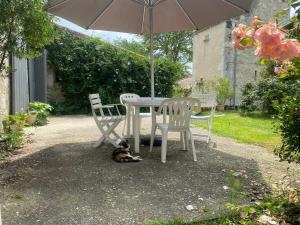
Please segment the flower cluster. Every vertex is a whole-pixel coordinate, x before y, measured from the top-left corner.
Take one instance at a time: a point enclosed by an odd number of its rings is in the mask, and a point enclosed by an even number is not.
[[[243,50],[247,48],[251,48],[256,47],[255,55],[264,59],[269,60],[275,60],[281,63],[281,66],[275,68],[275,73],[280,74],[287,73],[291,66],[290,60],[294,59],[300,55],[300,44],[297,40],[293,39],[285,39],[285,32],[279,28],[275,22],[271,22],[263,25],[261,21],[258,17],[254,17],[251,28],[243,24],[239,24],[232,32],[232,46],[238,49]]]

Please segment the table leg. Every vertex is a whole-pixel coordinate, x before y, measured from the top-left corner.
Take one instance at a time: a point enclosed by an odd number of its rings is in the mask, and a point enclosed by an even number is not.
[[[126,133],[126,137],[129,138],[131,135],[131,120],[132,122],[131,117],[132,117],[131,114],[132,109],[130,105],[128,103],[127,108],[126,123],[126,129],[127,129]]]
[[[140,108],[139,106],[135,106],[134,109],[134,115],[133,126],[133,130],[135,142],[135,153],[139,153],[140,151],[139,146],[140,148]]]
[[[150,108],[151,118],[152,125],[151,130],[155,127],[156,123],[156,122],[155,107],[151,106]]]

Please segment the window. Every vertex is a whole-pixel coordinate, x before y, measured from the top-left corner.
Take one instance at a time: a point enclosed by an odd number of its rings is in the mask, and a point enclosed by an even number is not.
[[[231,29],[232,27],[232,21],[228,20],[227,22],[226,20],[226,28],[227,28]]]

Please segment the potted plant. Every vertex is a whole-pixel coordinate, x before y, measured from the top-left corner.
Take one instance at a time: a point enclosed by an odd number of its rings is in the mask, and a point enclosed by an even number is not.
[[[35,125],[40,126],[44,125],[48,123],[48,121],[47,119],[51,112],[53,108],[49,104],[40,102],[31,102],[29,105],[29,111],[30,111],[32,115],[32,118],[33,120],[35,116],[36,118]]]
[[[226,101],[230,100],[233,96],[233,91],[231,87],[231,84],[229,80],[225,78],[218,78],[216,84],[216,100],[218,105],[217,106],[217,110],[220,111],[224,111]]]
[[[29,126],[31,126],[35,124],[37,120],[37,112],[35,111],[30,111],[29,109],[26,120],[26,124]]]

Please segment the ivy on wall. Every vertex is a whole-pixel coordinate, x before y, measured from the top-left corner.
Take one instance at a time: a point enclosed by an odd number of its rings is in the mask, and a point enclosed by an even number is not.
[[[93,93],[99,93],[104,104],[119,102],[119,96],[123,93],[135,93],[141,96],[150,96],[150,67],[148,59],[137,54],[121,49],[97,39],[88,37],[79,37],[66,31],[61,31],[61,37],[53,44],[47,47],[49,63],[54,66],[57,79],[63,90],[65,101],[56,106],[56,110],[63,114],[80,113],[85,113],[90,112],[90,108],[88,98],[88,94]],[[155,63],[155,91],[156,96],[160,96],[171,97],[173,90],[174,83],[183,75],[182,67],[169,60],[162,58],[158,58]]]

